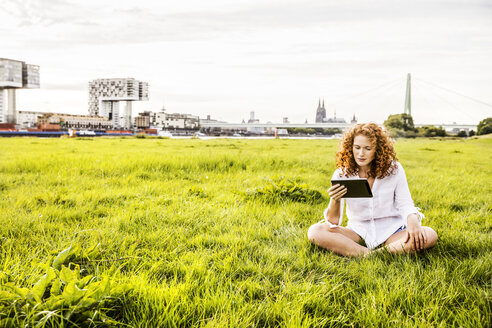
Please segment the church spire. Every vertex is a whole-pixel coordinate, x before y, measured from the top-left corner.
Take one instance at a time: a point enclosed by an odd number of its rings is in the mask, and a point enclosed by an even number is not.
[[[323,108],[325,108],[324,99],[323,97],[322,109]]]

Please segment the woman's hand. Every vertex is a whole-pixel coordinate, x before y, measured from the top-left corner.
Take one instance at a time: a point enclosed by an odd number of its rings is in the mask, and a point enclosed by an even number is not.
[[[347,189],[345,186],[337,184],[336,184],[332,186],[327,190],[331,199],[337,202],[340,202],[340,199],[346,194],[347,190]]]
[[[410,214],[407,219],[407,228],[406,230],[407,234],[405,239],[405,243],[410,243],[411,249],[415,251],[423,250],[428,239],[426,232],[422,227],[419,220],[417,214]]]

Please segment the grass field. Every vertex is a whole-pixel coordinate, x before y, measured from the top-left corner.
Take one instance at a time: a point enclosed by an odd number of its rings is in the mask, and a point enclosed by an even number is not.
[[[492,228],[492,139],[458,140],[399,140],[396,144],[398,156],[405,169],[414,201],[427,217],[424,223],[437,231],[440,239],[436,247],[419,255],[394,256],[382,253],[366,259],[346,259],[311,245],[306,238],[307,227],[320,220],[328,201],[327,190],[334,167],[336,140],[255,140],[89,139],[54,139],[4,138],[0,141],[0,327],[130,326],[135,327],[419,327],[491,327]]]

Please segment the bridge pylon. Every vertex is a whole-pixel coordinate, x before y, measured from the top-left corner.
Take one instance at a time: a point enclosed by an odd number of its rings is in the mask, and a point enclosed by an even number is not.
[[[404,113],[410,115],[411,115],[411,76],[409,72],[407,75],[406,91],[404,109]]]

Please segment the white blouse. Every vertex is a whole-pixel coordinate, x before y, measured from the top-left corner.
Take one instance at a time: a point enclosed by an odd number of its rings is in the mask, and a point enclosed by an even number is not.
[[[344,200],[347,204],[348,227],[362,237],[370,250],[385,242],[396,230],[403,226],[407,226],[407,216],[414,213],[419,215],[420,218],[424,217],[414,205],[409,189],[404,170],[400,163],[397,162],[397,168],[391,175],[380,179],[376,177],[372,189],[373,198],[352,198],[342,199],[340,204],[341,208],[338,226],[342,223]],[[341,169],[337,169],[334,173],[332,179],[347,179],[351,178],[344,175],[340,177]],[[325,221],[332,226],[337,226],[328,222],[327,214],[328,208],[324,212]]]

